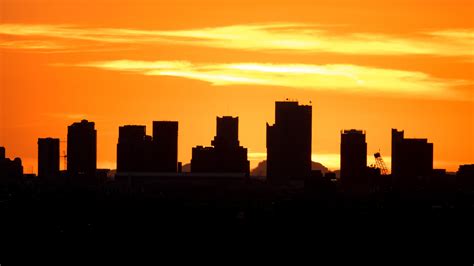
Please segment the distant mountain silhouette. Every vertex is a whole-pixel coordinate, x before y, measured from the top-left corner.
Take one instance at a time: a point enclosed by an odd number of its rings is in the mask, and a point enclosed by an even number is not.
[[[318,162],[313,162],[313,160],[311,166],[312,170],[319,170],[324,174],[328,172],[330,172],[330,170],[326,167],[320,163]]]
[[[258,166],[251,171],[251,176],[266,176],[267,165],[267,161],[265,159],[258,164]],[[328,172],[330,172],[329,169],[320,163],[316,162],[312,162],[312,170],[319,170],[324,174]]]
[[[259,162],[258,166],[251,171],[251,176],[266,176],[266,160],[262,160],[264,161]],[[331,171],[326,167],[320,163],[316,162],[312,162],[312,170],[321,170],[323,174],[324,174]],[[191,165],[192,164],[188,163],[182,166],[182,172],[191,172]],[[339,171],[336,171],[337,176]]]
[[[182,172],[191,172],[191,164],[189,163],[182,165]]]

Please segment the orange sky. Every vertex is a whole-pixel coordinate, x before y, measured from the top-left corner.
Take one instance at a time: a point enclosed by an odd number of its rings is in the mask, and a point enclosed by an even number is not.
[[[355,128],[366,130],[369,154],[380,150],[386,161],[390,161],[390,128],[404,129],[407,137],[425,137],[434,143],[435,167],[456,171],[459,164],[474,163],[474,2],[457,0],[364,1],[346,0],[303,1],[295,0],[249,1],[185,0],[163,1],[125,0],[0,0],[0,146],[6,146],[8,157],[22,157],[26,172],[36,172],[37,138],[50,136],[65,139],[68,125],[83,118],[95,121],[98,132],[98,167],[114,168],[118,127],[127,124],[145,124],[150,135],[152,120],[179,120],[179,159],[185,163],[189,162],[193,145],[209,145],[215,131],[215,115],[239,115],[241,144],[248,148],[252,165],[265,158],[265,122],[274,123],[274,100],[296,99],[303,103],[313,102],[313,159],[337,170],[341,129]]]

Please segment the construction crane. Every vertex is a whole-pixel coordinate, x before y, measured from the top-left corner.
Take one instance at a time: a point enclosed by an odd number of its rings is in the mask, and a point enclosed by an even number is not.
[[[63,160],[63,170],[67,170],[67,155],[65,149],[64,151],[64,146],[63,148],[61,157]],[[66,140],[62,140],[59,142],[64,143],[68,144],[67,143],[67,141]]]
[[[377,169],[381,169],[380,170],[381,175],[388,175],[388,170],[386,165],[379,151],[374,154],[375,160],[375,166],[373,166]]]

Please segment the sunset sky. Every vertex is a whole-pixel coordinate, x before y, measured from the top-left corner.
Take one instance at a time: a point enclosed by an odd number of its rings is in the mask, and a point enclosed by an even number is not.
[[[339,168],[340,129],[366,129],[370,164],[374,162],[372,154],[379,150],[390,167],[391,128],[404,129],[406,137],[426,138],[434,144],[434,167],[456,171],[459,165],[474,162],[474,1],[470,0],[264,0],[168,0],[0,0],[0,146],[6,146],[8,157],[21,157],[26,173],[37,171],[37,137],[56,137],[66,140],[67,126],[82,119],[94,120],[98,134],[98,168],[115,168],[118,126],[130,124],[145,124],[150,135],[152,120],[179,120],[179,160],[185,164],[191,160],[191,147],[198,145],[208,145],[215,134],[216,116],[230,115],[239,116],[239,134],[241,144],[248,148],[252,167],[265,158],[265,122],[274,123],[274,101],[289,98],[313,106],[313,159],[334,170]],[[65,143],[61,143],[61,152],[66,149]]]

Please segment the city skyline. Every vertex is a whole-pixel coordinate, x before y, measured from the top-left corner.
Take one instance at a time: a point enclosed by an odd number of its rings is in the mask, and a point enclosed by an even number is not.
[[[279,246],[317,242],[329,247],[352,246],[355,241],[385,247],[387,243],[413,244],[419,247],[462,245],[473,230],[474,209],[474,0],[60,0],[0,0],[0,209],[2,213],[0,235],[6,244],[24,254],[50,246],[33,244],[47,239],[62,245],[82,238],[101,246],[158,243],[174,247],[168,238],[187,244],[187,237],[201,242],[217,234],[220,243],[238,240],[264,247],[267,240]]]
[[[313,102],[312,159],[334,170],[339,169],[340,130],[361,129],[366,131],[368,164],[374,163],[373,153],[380,151],[389,169],[391,164],[390,128],[405,129],[408,137],[425,137],[435,144],[434,167],[454,172],[459,165],[471,163],[474,158],[474,78],[472,1],[423,0],[391,2],[346,0],[313,2],[304,0],[288,1],[231,1],[220,3],[213,1],[123,1],[111,5],[109,0],[87,1],[2,1],[2,19],[0,23],[1,84],[0,105],[0,146],[7,147],[7,157],[22,157],[25,173],[37,172],[37,138],[60,137],[62,147],[68,133],[66,126],[83,119],[95,122],[97,131],[97,168],[115,168],[118,127],[125,125],[147,125],[147,134],[151,136],[152,121],[180,121],[178,161],[189,163],[194,146],[208,143],[214,134],[215,116],[239,116],[239,140],[248,150],[251,169],[266,158],[265,135],[265,122],[273,123],[273,103],[288,98],[298,100],[302,104]]]
[[[178,161],[179,133],[179,121],[153,121],[153,135],[146,135],[146,125],[126,125],[118,127],[119,135],[116,148],[116,166],[108,169],[97,167],[97,132],[94,121],[82,120],[68,126],[67,152],[60,155],[60,138],[38,138],[38,177],[58,177],[60,172],[60,156],[64,160],[65,173],[69,176],[85,175],[90,177],[113,170],[122,176],[151,173],[179,174],[183,172],[206,174],[228,174],[239,173],[249,177],[252,172],[248,158],[248,149],[240,145],[239,136],[239,118],[230,116],[216,116],[216,134],[210,146],[197,145],[192,148],[192,158],[189,164]],[[351,129],[340,130],[340,165],[338,177],[345,183],[361,183],[368,182],[366,178],[375,175],[385,175],[392,169],[390,174],[396,178],[419,176],[427,177],[440,173],[446,173],[447,169],[435,168],[433,163],[434,145],[425,138],[406,138],[404,130],[391,128],[392,151],[390,163],[392,167],[388,168],[379,152],[373,154],[375,161],[369,165],[365,130]],[[267,133],[266,140],[267,156],[264,161],[266,165],[266,179],[271,183],[285,183],[290,181],[301,180],[313,176],[313,164],[311,152],[312,142],[312,105],[301,105],[296,101],[275,101],[275,124],[266,123]],[[5,160],[6,173],[17,166],[21,167],[21,174],[25,174],[21,158]],[[3,159],[7,158],[4,147],[0,146]],[[189,165],[189,170],[183,170],[183,165]],[[10,174],[20,174],[16,169]]]
[[[163,146],[174,149],[174,157],[179,159],[179,154],[178,150],[179,144],[179,137],[178,125],[179,121],[152,121],[152,127],[153,131],[149,135],[146,129],[146,125],[122,125],[118,127],[118,134],[116,150],[116,158],[120,158],[120,153],[127,157],[123,157],[122,161],[126,163],[131,163],[130,159],[134,159],[133,164],[135,165],[139,164],[142,166],[131,168],[134,169],[143,169],[138,171],[140,172],[145,170],[149,172],[153,172],[154,167],[166,169],[171,169],[174,167],[153,166],[154,163],[159,162],[160,166],[162,164],[161,160],[165,158],[165,162],[167,157],[159,159],[156,154],[156,148],[151,147],[157,144],[163,148]],[[341,136],[340,143],[340,152],[337,154],[333,154],[338,156],[337,161],[339,165],[326,165],[320,161],[315,161],[320,156],[318,156],[311,152],[311,161],[321,163],[332,171],[340,171],[342,163],[340,158],[344,157],[343,151],[348,152],[352,150],[351,146],[345,147],[344,140],[348,140],[347,138],[354,134],[363,136],[364,142],[364,149],[356,151],[357,156],[352,155],[347,158],[353,158],[350,160],[363,160],[364,167],[372,166],[376,164],[374,156],[375,152],[368,151],[367,148],[368,143],[365,142],[366,136],[366,130],[362,129],[341,129],[340,132]],[[92,173],[92,169],[111,169],[120,171],[118,165],[120,160],[115,160],[113,167],[100,167],[97,163],[97,155],[99,152],[97,148],[96,140],[100,134],[95,128],[96,125],[94,121],[90,121],[83,119],[78,122],[74,122],[67,127],[69,133],[72,129],[76,129],[71,132],[76,132],[80,126],[83,129],[79,129],[81,135],[85,134],[86,136],[91,134],[92,140],[85,142],[89,145],[93,145],[89,150],[87,155],[80,155],[81,157],[85,156],[82,160],[86,160],[85,165],[89,164],[89,173]],[[68,143],[70,140],[62,140],[53,136],[43,137],[37,138],[38,145],[37,148],[37,156],[36,161],[38,165],[42,152],[40,151],[41,147],[45,147],[45,144],[40,145],[40,142],[43,143],[47,141],[51,142],[52,141],[56,142],[54,149],[59,149],[59,154],[54,155],[61,159],[58,165],[60,170],[71,170],[65,169],[66,165],[70,165],[71,161],[71,156],[67,156],[72,152],[68,149],[68,145],[60,144],[58,143]],[[298,105],[298,101],[293,101],[286,99],[286,101],[279,101],[275,102],[275,109],[276,113],[281,113],[280,117],[285,117],[282,121],[290,121],[307,112],[303,110],[295,112],[296,110],[288,112],[290,110],[296,107],[300,108],[309,107],[309,117],[311,122],[311,113],[312,105]],[[231,138],[237,138],[237,145],[239,144],[238,137],[238,125],[239,117],[225,116],[221,117],[217,116],[217,132],[221,131],[231,135]],[[393,148],[398,137],[394,137],[394,134],[400,134],[402,141],[413,143],[420,143],[422,145],[423,141],[426,145],[427,139],[419,138],[404,138],[404,130],[399,131],[396,129],[392,128],[391,143],[392,141],[391,148],[392,154],[387,154],[382,156],[387,165],[389,172],[393,174],[391,165],[393,164]],[[431,146],[430,157],[427,162],[430,166],[425,170],[424,175],[435,169],[444,169],[450,172],[457,172],[459,166],[465,164],[469,164],[470,162],[463,163],[459,165],[453,170],[437,167],[433,154],[434,154],[433,143],[427,143]],[[425,151],[417,151],[421,148],[415,148],[415,150],[408,150],[403,157],[410,156],[410,158],[407,157],[407,162],[411,161],[416,164],[415,160],[419,158],[419,156]],[[171,165],[175,165],[176,169],[169,171],[163,171],[166,172],[177,172],[179,165],[192,164],[192,159],[188,162],[183,162],[178,159],[171,159]],[[129,148],[120,152],[120,148],[122,138],[131,140],[133,145]],[[268,160],[267,152],[262,152],[254,159],[255,163],[259,163]],[[158,132],[162,132],[157,127],[163,127],[166,131],[168,127],[171,131],[169,133],[165,133],[165,137],[166,141],[155,142],[164,138],[158,136]],[[207,147],[201,143],[202,144],[197,144],[190,148],[194,152],[195,149],[200,149],[204,150],[214,148],[212,147]],[[84,145],[82,136],[78,139],[72,141],[72,142],[76,148]],[[284,145],[289,145],[292,141],[288,142],[287,138],[288,130],[281,136],[286,144]],[[267,136],[265,141],[267,141],[267,150],[268,148],[268,130],[275,127],[275,125],[270,126],[267,121]],[[28,172],[28,170],[23,163],[24,174],[40,174],[37,172]],[[362,173],[361,170],[361,164],[359,163],[359,170],[352,172],[356,169],[351,170],[352,174]],[[245,148],[246,157],[249,156],[249,163],[251,160],[251,153]],[[287,124],[286,128],[297,126],[297,128],[302,125],[294,124]],[[227,123],[231,128],[227,129],[224,126],[223,122]],[[257,166],[250,164],[250,172]],[[216,135],[211,143],[213,146],[218,135]],[[360,158],[361,152],[366,154],[365,158]],[[9,154],[5,157],[18,158],[23,159],[16,156],[8,156]],[[235,123],[230,120],[235,120],[237,124],[233,125],[228,123]],[[299,152],[293,151],[289,154],[296,154]],[[308,143],[301,143],[303,148]],[[362,148],[359,144],[353,147]],[[415,165],[411,166],[415,169],[417,169]],[[302,167],[296,167],[297,171]],[[84,132],[92,130],[90,133]],[[125,172],[129,172],[131,170],[125,170]],[[94,155],[89,158],[88,155]],[[218,126],[220,122],[222,126]],[[151,149],[148,151],[143,149]],[[169,150],[165,153],[169,154]],[[150,156],[148,158],[142,156]],[[311,145],[311,140],[308,141]],[[175,139],[173,141],[170,137]],[[157,170],[160,172],[164,170]],[[77,136],[72,139],[78,138]],[[299,131],[297,129],[295,133]],[[79,170],[75,170],[76,173]]]

